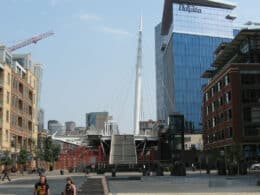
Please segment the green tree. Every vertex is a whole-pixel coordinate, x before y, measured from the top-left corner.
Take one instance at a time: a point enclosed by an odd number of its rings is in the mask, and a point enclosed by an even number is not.
[[[59,145],[53,145],[53,151],[52,149],[53,155],[53,161],[58,161],[59,159],[60,154],[61,150]]]
[[[13,163],[12,159],[11,159],[8,151],[4,151],[3,155],[0,160],[0,163],[6,165],[11,165]]]
[[[30,156],[29,151],[28,153],[25,149],[21,149],[17,160],[17,163],[21,165],[25,165],[28,160],[29,156]]]
[[[61,152],[60,146],[53,143],[52,139],[50,138],[52,137],[47,137],[44,141],[44,145],[42,150],[40,151],[39,152],[39,158],[43,158],[42,159],[53,164],[54,162],[59,160],[60,150]]]
[[[26,169],[26,164],[30,155],[28,151],[23,148],[20,150],[17,160],[17,162],[20,166],[21,165],[22,170],[21,171],[27,170]]]

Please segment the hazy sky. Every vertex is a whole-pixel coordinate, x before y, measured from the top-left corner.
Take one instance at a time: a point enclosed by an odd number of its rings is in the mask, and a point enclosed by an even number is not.
[[[28,46],[17,51],[17,53],[32,53],[33,61],[44,64],[44,70],[41,107],[45,110],[45,120],[56,119],[62,122],[73,119],[79,126],[85,126],[85,112],[109,111],[119,123],[120,132],[131,132],[133,124],[133,108],[136,54],[137,50],[137,33],[140,15],[143,15],[144,30],[143,35],[143,83],[144,119],[155,119],[155,73],[154,50],[154,26],[159,23],[162,15],[163,0],[81,0],[0,0],[1,10],[0,14],[1,20],[0,42],[10,46],[20,41],[50,30],[54,31],[55,35],[39,42],[35,45]],[[233,0],[239,7],[234,11],[238,18],[236,24],[242,24],[249,20],[260,21],[259,9],[260,5],[260,0]]]

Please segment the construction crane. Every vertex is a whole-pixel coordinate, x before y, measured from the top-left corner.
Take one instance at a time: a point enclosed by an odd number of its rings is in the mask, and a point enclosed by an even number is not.
[[[35,44],[39,41],[55,34],[54,33],[53,31],[49,31],[47,32],[34,37],[28,39],[22,42],[12,46],[8,48],[10,51],[14,51],[21,48],[34,43]]]

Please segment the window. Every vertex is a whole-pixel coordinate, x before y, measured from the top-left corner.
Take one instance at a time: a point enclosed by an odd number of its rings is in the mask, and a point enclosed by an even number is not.
[[[18,102],[18,107],[21,112],[23,109],[23,103],[21,99],[19,99]]]
[[[219,92],[221,90],[222,84],[220,80],[217,84],[217,91]]]
[[[260,130],[260,125],[248,125],[250,126],[246,126],[244,129],[245,133],[245,136],[256,136],[260,135],[259,128]]]
[[[233,134],[232,129],[232,127],[230,127],[226,129],[226,138],[232,138]]]
[[[6,130],[5,133],[5,141],[8,142],[9,137],[8,133],[9,134],[8,130]]]
[[[241,81],[243,85],[253,85],[260,84],[260,80],[259,77],[260,79],[260,75],[259,73],[257,74],[242,74],[241,77]]]
[[[224,135],[225,133],[223,129],[221,132],[221,140],[223,140],[225,136]]]
[[[225,101],[227,105],[231,100],[231,92],[229,92],[225,94]]]
[[[212,112],[215,112],[215,102],[212,102],[211,104],[211,108]]]
[[[211,89],[211,97],[215,96],[214,95],[214,93],[215,91],[213,86]]]
[[[228,120],[232,119],[232,111],[230,110],[228,110]]]
[[[260,123],[260,107],[252,107],[251,110],[251,119],[252,123]]]
[[[206,110],[206,115],[210,114],[209,113],[209,107],[207,105]]]
[[[224,115],[225,114],[221,113],[219,119],[220,119],[219,122],[223,122],[224,120]]]
[[[28,110],[29,115],[32,115],[32,107],[30,106],[29,105]]]
[[[243,109],[243,113],[244,121],[247,122],[251,122],[251,108],[249,107],[250,108],[245,108]]]
[[[11,147],[15,147],[16,145],[15,141],[16,142],[15,140],[15,136],[11,136]]]
[[[23,93],[23,84],[21,83],[19,83],[19,91],[22,95]]]
[[[224,76],[224,85],[226,86],[230,83],[230,79],[228,74]]]
[[[8,73],[7,78],[8,85],[10,85],[11,82],[10,73]]]
[[[23,122],[22,117],[18,117],[18,126],[21,127],[23,126]]]
[[[208,101],[209,97],[208,99],[208,93],[205,93],[205,101]]]
[[[212,122],[212,127],[214,128],[216,125],[216,119],[217,118],[213,117]]]
[[[211,120],[208,120],[208,124],[207,122],[208,128],[211,128]]]
[[[32,122],[30,121],[28,121],[28,128],[31,132],[32,130]]]
[[[191,144],[191,148],[189,149],[196,149],[196,145],[195,144]]]
[[[9,122],[9,111],[7,109],[6,114],[6,122]]]
[[[218,99],[218,106],[222,106],[223,104],[223,99],[224,98],[220,97]]]
[[[243,90],[242,95],[242,101],[245,103],[259,103],[260,101],[260,89],[245,89],[247,90]]]
[[[33,100],[33,94],[31,90],[28,92],[29,98],[32,102]]]
[[[7,104],[9,104],[10,100],[10,92],[7,92]]]

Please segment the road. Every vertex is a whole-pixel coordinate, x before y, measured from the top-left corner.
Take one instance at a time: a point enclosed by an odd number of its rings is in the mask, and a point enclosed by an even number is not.
[[[0,195],[28,195],[33,194],[33,187],[37,180],[30,178],[28,179],[24,179],[13,181],[6,183],[0,185]],[[52,177],[48,178],[48,183],[50,187],[51,191],[51,195],[60,195],[64,188],[64,186],[66,182],[66,176],[62,177],[58,176],[60,177]],[[76,184],[77,185],[78,185],[84,180],[84,176],[72,176],[72,178]]]

